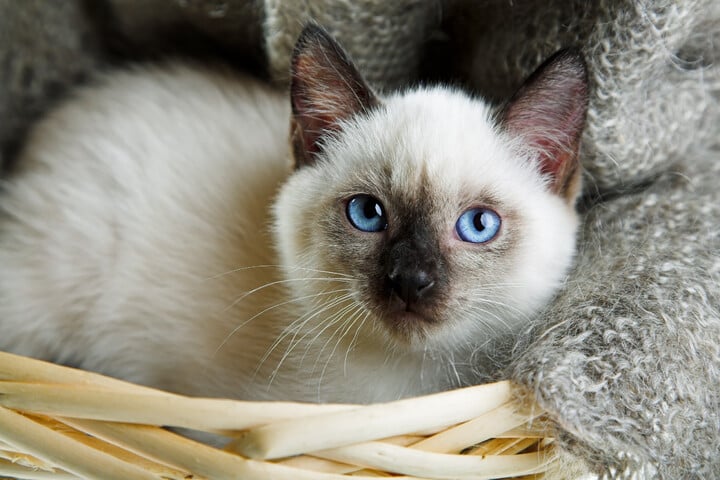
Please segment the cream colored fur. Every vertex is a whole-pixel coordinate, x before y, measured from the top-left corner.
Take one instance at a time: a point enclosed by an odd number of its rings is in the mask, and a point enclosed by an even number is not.
[[[469,355],[498,334],[516,330],[555,293],[571,261],[577,220],[571,205],[551,193],[519,146],[492,127],[489,107],[448,89],[419,90],[385,99],[387,107],[346,124],[340,134],[327,141],[322,160],[293,174],[288,145],[289,99],[247,78],[182,63],[113,73],[79,93],[37,125],[19,162],[20,168],[2,187],[0,204],[0,348],[81,367],[183,393],[256,399],[369,402],[419,394],[468,382]],[[371,190],[388,181],[393,191],[413,193],[419,171],[432,180],[435,210],[427,217],[449,233],[444,241],[457,265],[466,265],[464,280],[453,284],[447,317],[432,334],[406,343],[392,337],[364,306],[362,276],[342,262],[343,246],[328,241],[325,233],[345,220],[337,199],[361,186]],[[506,256],[478,265],[480,250],[452,239],[453,225],[466,206],[492,197],[505,212],[513,247]]]

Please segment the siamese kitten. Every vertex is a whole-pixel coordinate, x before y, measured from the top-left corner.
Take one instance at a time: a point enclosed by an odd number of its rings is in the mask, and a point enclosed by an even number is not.
[[[373,92],[336,42],[316,26],[303,31],[293,56],[291,98],[247,77],[195,65],[173,63],[116,72],[83,89],[37,125],[19,161],[19,168],[2,186],[0,201],[0,348],[187,394],[255,399],[348,402],[383,401],[445,389],[472,382],[470,358],[498,336],[516,332],[554,295],[572,261],[577,221],[574,205],[580,186],[578,150],[587,105],[587,80],[583,60],[573,53],[559,53],[540,68],[501,110],[447,87],[423,87],[381,97]],[[290,119],[290,149],[286,139]]]

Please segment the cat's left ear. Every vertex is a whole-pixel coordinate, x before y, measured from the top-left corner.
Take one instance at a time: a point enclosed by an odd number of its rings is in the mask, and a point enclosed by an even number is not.
[[[323,136],[339,129],[340,123],[354,115],[365,111],[379,103],[374,94],[338,43],[322,28],[312,23],[304,28],[297,42],[291,61],[291,98],[292,108],[291,139],[297,168],[312,163],[316,155],[321,150]]]
[[[535,153],[539,159],[541,172],[549,177],[552,191],[563,197],[569,202],[574,202],[580,190],[580,176],[579,153],[581,138],[585,123],[588,105],[588,76],[586,64],[581,54],[574,50],[563,50],[554,55],[535,71],[504,107],[500,114],[501,125],[512,135],[520,137],[521,141]]]

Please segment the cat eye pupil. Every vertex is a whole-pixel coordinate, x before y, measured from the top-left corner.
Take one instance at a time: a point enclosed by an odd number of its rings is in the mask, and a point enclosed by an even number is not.
[[[366,232],[378,232],[387,229],[387,222],[382,204],[376,199],[369,195],[361,194],[353,197],[348,201],[346,209],[346,215],[352,226],[361,231]]]
[[[501,220],[499,215],[495,212],[486,208],[474,208],[463,213],[456,222],[456,231],[460,239],[465,242],[474,243],[484,243],[488,242],[497,236],[500,230]]]
[[[479,231],[483,231],[486,227],[485,222],[487,222],[487,220],[485,212],[481,212],[474,215],[473,220],[474,227]]]
[[[378,217],[382,216],[382,210],[378,202],[367,201],[364,206],[364,213],[366,218],[370,219],[377,216]]]

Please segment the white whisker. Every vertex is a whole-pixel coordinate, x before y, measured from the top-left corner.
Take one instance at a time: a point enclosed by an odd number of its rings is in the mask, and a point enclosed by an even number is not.
[[[328,368],[337,349],[342,342],[343,339],[352,328],[362,313],[360,307],[356,305],[356,310],[345,319],[342,326],[338,330],[343,329],[338,336],[338,339],[329,355],[321,372],[318,382],[318,395],[319,397],[323,378]],[[336,334],[333,334],[323,347],[318,355],[318,360],[319,360],[329,341]]]
[[[305,351],[299,363],[303,363],[311,348],[322,334],[328,330],[331,327],[343,321],[346,314],[356,308],[356,304],[351,303],[327,319],[324,325],[312,339],[306,343]],[[315,326],[302,337],[299,341],[300,342],[308,335],[318,329],[318,328],[323,325],[322,323]],[[317,364],[317,359],[311,371],[314,372]]]
[[[276,308],[292,303],[308,299],[341,292],[349,290],[346,289],[339,289],[298,297],[294,297],[286,301],[272,305],[262,310],[243,322],[232,330],[224,339],[214,352],[214,357],[225,346],[232,336],[249,323],[265,313]]]
[[[301,336],[299,339],[295,340],[298,334],[309,321],[316,316],[340,304],[344,301],[351,299],[350,295],[335,300],[328,305],[319,310],[303,322],[300,326],[296,328],[294,334],[281,358],[271,374],[270,385],[277,375],[282,365],[286,359],[291,353],[297,345],[301,344],[308,335],[327,322],[329,324],[320,331],[313,341],[309,342],[305,353],[299,363],[303,363],[307,350],[317,337],[323,333],[326,329],[338,320],[331,320],[336,318],[353,306],[352,303],[324,321],[322,321]]]
[[[318,315],[332,308],[346,300],[351,298],[351,294],[346,294],[331,301],[330,303],[322,305],[318,308],[304,314],[296,319],[283,329],[281,333],[267,350],[259,362],[255,372],[256,374],[275,348],[289,335],[294,334],[289,343],[291,346],[298,334],[306,324]],[[280,363],[284,360],[289,351],[281,358]],[[340,292],[345,290],[332,291],[335,292]]]
[[[348,357],[351,352],[356,344],[357,338],[365,323],[370,316],[371,315],[371,311],[365,309],[365,314],[361,321],[359,326],[355,329],[355,333],[352,338],[345,355],[343,366],[343,371],[345,376],[347,376],[347,367]]]
[[[306,277],[300,278],[286,279],[270,282],[255,288],[241,295],[223,310],[223,313],[231,309],[247,297],[264,289],[270,287],[294,282],[317,281],[333,281],[340,282],[349,280],[342,279],[323,277]]]
[[[265,264],[259,265],[240,267],[228,271],[204,278],[205,281],[210,280],[217,279],[231,274],[254,269],[273,268],[281,270],[285,269],[282,265]],[[336,275],[339,277],[353,278],[352,276],[344,273],[325,270],[306,267],[295,266],[293,267],[289,267],[290,270],[296,270],[307,271],[315,273],[320,273],[332,275]]]

